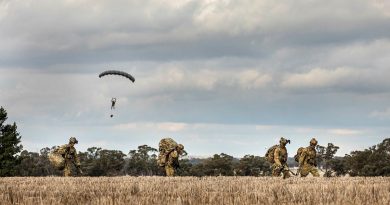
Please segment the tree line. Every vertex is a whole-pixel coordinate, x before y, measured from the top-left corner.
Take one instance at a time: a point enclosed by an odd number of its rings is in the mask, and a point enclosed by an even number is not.
[[[146,145],[141,145],[135,150],[131,150],[127,153],[117,150],[109,150],[96,147],[88,148],[86,152],[78,152],[81,163],[81,167],[85,176],[120,176],[124,175],[137,176],[141,176],[164,175],[164,170],[157,165],[157,161],[158,149]],[[317,145],[317,164],[327,177],[348,175],[353,176],[390,176],[390,138],[386,138],[380,143],[362,151],[354,151],[342,157],[334,157],[339,147],[331,143],[326,146]],[[21,144],[21,137],[17,130],[16,123],[10,124],[4,124],[8,117],[6,112],[1,106],[0,111],[0,176],[43,176],[62,175],[61,171],[55,169],[50,163],[48,159],[48,155],[55,147],[41,149],[39,153],[24,150]],[[197,158],[183,157],[180,161],[180,166],[176,175],[183,176],[267,176],[271,175],[271,166],[263,156],[247,155],[241,158],[235,158],[225,153],[220,153],[207,158]],[[292,157],[288,159],[289,168],[298,166],[297,162]]]

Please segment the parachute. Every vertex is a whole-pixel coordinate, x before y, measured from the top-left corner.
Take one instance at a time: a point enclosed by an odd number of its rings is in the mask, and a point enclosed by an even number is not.
[[[112,70],[109,70],[105,71],[99,74],[99,78],[100,78],[107,75],[119,75],[127,78],[133,82],[133,83],[135,82],[135,78],[131,75],[128,73],[122,71]]]

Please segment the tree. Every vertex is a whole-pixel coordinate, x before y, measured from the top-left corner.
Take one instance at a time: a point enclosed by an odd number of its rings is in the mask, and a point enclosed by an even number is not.
[[[91,147],[93,148],[88,148],[86,152],[79,153],[81,163],[81,167],[85,175],[92,176],[117,176],[125,174],[123,170],[125,163],[124,157],[126,156],[122,151],[116,150],[107,150],[95,147]]]
[[[271,170],[269,164],[264,157],[257,156],[251,155],[245,155],[244,157],[240,159],[235,169],[235,175],[246,176],[265,176],[270,174]]]
[[[127,165],[128,166],[124,169],[126,170],[126,174],[133,175],[144,175],[142,176],[148,175],[146,176],[155,175],[161,175],[160,169],[157,165],[157,149],[151,147],[147,145],[140,145],[142,146],[138,146],[138,150],[130,150],[129,153],[129,157]]]
[[[316,150],[317,148],[317,155],[319,159],[317,162],[320,161],[322,165],[325,169],[325,174],[324,176],[330,177],[332,173],[330,169],[330,162],[334,157],[339,148],[340,147],[336,146],[332,143],[328,143],[327,147],[322,147],[324,146],[317,145]]]
[[[233,171],[234,163],[234,159],[232,156],[222,153],[220,155],[216,154],[211,158],[205,160],[203,165],[204,167],[204,173],[209,176],[217,176],[221,175],[226,176],[233,176],[234,174],[234,169]]]
[[[101,150],[99,154],[100,156],[99,160],[98,160],[101,170],[104,170],[104,175],[107,176],[114,176],[123,175],[123,169],[125,162],[124,157],[126,156],[122,151],[116,150]]]
[[[351,176],[390,176],[390,138],[388,138],[383,140],[380,144],[371,147],[362,151],[354,151],[349,154],[345,156],[345,162]]]
[[[47,147],[46,148],[42,148],[39,153],[32,152],[28,152],[27,150],[22,151],[20,155],[21,162],[17,167],[17,172],[18,176],[40,176],[57,175],[61,175],[61,172],[53,167],[50,163],[48,159],[48,155],[52,149],[56,148],[54,147],[51,149]]]
[[[101,168],[98,162],[98,161],[100,157],[100,152],[102,149],[103,148],[91,147],[87,149],[87,152],[79,152],[79,156],[81,164],[81,168],[83,171],[85,175],[92,176],[100,176],[104,175],[104,170],[101,170]]]
[[[335,157],[335,158],[330,160],[329,162],[329,166],[331,170],[333,170],[336,176],[342,176],[348,173],[348,171],[345,160],[343,157]]]
[[[21,137],[17,131],[17,127],[15,121],[12,125],[8,124],[4,124],[7,119],[7,112],[2,106],[0,109],[0,176],[12,176],[16,174],[16,168],[19,163],[20,165],[20,158],[16,155],[22,151],[22,145],[18,144],[21,142]]]

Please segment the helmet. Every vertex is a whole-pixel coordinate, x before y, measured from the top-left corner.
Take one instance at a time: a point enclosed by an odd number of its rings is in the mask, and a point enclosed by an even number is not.
[[[310,145],[315,146],[317,145],[318,141],[314,138],[313,137],[310,141]]]
[[[184,150],[184,146],[182,144],[178,144],[177,147],[178,150]]]
[[[69,142],[69,143],[76,144],[78,143],[78,140],[74,137],[70,137]]]
[[[281,143],[279,144],[287,145],[285,144],[290,143],[290,140],[288,140],[283,137],[281,137],[279,142]]]

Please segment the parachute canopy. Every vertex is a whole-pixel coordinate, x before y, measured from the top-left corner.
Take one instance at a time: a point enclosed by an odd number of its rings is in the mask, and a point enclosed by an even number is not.
[[[127,78],[133,82],[133,83],[135,82],[135,78],[131,75],[125,72],[121,71],[112,70],[108,70],[106,71],[105,71],[100,74],[99,73],[99,78],[100,78],[107,75],[119,75]]]

